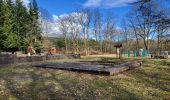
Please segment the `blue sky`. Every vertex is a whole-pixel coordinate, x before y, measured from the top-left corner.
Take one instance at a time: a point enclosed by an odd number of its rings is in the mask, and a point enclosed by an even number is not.
[[[53,18],[60,16],[74,12],[83,8],[87,8],[94,9],[96,8],[100,10],[103,15],[104,18],[107,12],[113,12],[115,23],[115,24],[117,28],[121,28],[122,19],[125,18],[126,14],[128,13],[131,8],[130,3],[137,1],[139,0],[37,0],[37,1],[39,8],[42,8],[47,10],[51,15],[52,16],[56,16]],[[168,6],[168,9],[170,8],[170,0],[167,0],[169,2],[164,2],[165,0],[156,0],[159,1],[159,4],[163,4],[163,6]],[[26,4],[27,5],[32,0],[23,0],[24,4]],[[166,11],[170,12],[168,10]]]
[[[113,12],[113,15],[115,15],[115,19],[119,25],[121,23],[121,19],[125,16],[128,11],[129,11],[130,7],[130,6],[127,4],[132,2],[137,0],[37,0],[38,6],[41,8],[43,8],[47,10],[51,15],[55,15],[57,16],[68,13],[74,12],[80,9],[85,8],[92,8],[90,9],[96,8],[100,9],[104,16],[105,14],[105,13],[109,12]]]
[[[105,14],[103,13],[112,12],[113,12],[113,15],[115,15],[115,20],[119,22],[117,23],[120,23],[121,19],[126,15],[130,8],[129,2],[130,3],[137,1],[139,0],[37,0],[38,6],[47,10],[52,15],[60,16],[60,15],[69,13],[74,12],[82,8],[97,8],[101,10],[104,16]],[[170,0],[156,0],[154,1],[159,1],[161,3],[165,6],[169,6],[170,9],[170,7]],[[23,2],[27,5],[32,0],[23,0]],[[164,1],[168,1],[168,2],[164,2]],[[165,3],[167,4],[163,4],[164,3]]]
[[[112,10],[116,13],[114,14],[122,14],[122,13],[127,11],[125,10],[129,7],[128,6],[124,4],[128,3],[127,1],[131,2],[133,1],[137,1],[135,0],[110,0],[109,3],[114,2],[116,2],[116,4],[108,5],[109,4],[104,5],[105,2],[102,1],[108,1],[106,0],[49,0],[51,1],[47,0],[37,0],[38,4],[38,6],[43,8],[47,10],[52,14],[60,15],[61,14],[65,13],[69,13],[85,7],[88,8],[99,8],[103,10],[103,12],[107,11],[108,10]],[[120,1],[122,2],[117,2]]]

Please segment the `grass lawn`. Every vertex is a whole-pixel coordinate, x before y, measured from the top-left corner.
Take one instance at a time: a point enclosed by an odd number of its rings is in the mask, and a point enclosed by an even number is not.
[[[143,63],[142,67],[129,71],[124,72],[117,75],[111,76],[106,76],[98,75],[68,71],[53,69],[46,69],[33,67],[33,64],[28,63],[9,66],[0,67],[0,100],[45,100],[49,99],[56,100],[60,99],[69,100],[75,99],[79,100],[83,99],[88,100],[111,100],[113,99],[118,100],[123,99],[130,100],[141,99],[146,100],[150,99],[155,100],[170,100],[170,60],[157,60],[146,59],[142,60],[139,60]],[[101,60],[98,58],[93,58],[84,58],[80,61],[89,60]],[[138,60],[136,59],[125,59],[128,60]],[[67,60],[70,61],[75,61],[73,60]],[[115,60],[117,59],[112,59]],[[78,61],[80,60],[75,60]]]

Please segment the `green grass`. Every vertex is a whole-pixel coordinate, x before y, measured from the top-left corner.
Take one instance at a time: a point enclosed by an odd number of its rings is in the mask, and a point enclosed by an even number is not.
[[[155,60],[147,59],[141,60],[137,59],[134,61],[142,61],[143,66],[134,70],[129,71],[118,74],[119,75],[109,76],[95,75],[91,74],[74,72],[54,69],[49,69],[37,68],[33,67],[33,65],[28,63],[24,64],[20,64],[11,66],[5,66],[0,68],[0,99],[3,100],[36,100],[59,99],[70,100],[75,99],[79,100],[83,99],[90,100],[96,99],[103,100],[103,99],[107,100],[118,99],[135,100],[139,99],[146,100],[170,100],[170,60]],[[82,61],[86,61],[90,59],[90,61],[95,60],[101,60],[98,58],[91,58],[83,57]],[[116,59],[104,58],[104,61],[108,60],[121,61]],[[124,59],[127,61],[132,61],[135,59]],[[66,61],[71,61],[69,60],[63,60]]]

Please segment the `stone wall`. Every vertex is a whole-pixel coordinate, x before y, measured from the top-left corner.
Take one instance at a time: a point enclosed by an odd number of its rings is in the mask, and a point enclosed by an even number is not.
[[[9,54],[0,54],[0,65],[13,64],[16,62],[16,58],[15,60],[16,56],[17,55]]]
[[[51,55],[37,56],[30,56],[18,57],[14,54],[0,54],[0,65],[17,64],[15,63],[19,63],[30,62],[45,61],[50,60],[65,59],[79,59],[80,57],[80,55],[79,54],[75,54],[61,55],[60,54],[56,55]]]

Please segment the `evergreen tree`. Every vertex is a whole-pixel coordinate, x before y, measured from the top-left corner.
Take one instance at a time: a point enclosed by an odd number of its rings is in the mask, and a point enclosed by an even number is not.
[[[13,14],[14,9],[13,8],[14,6],[12,0],[6,0],[6,2]]]
[[[27,8],[26,8],[21,0],[16,0],[15,5],[15,17],[14,15],[15,19],[15,27],[14,25],[15,29],[15,33],[17,34],[18,39],[17,43],[20,49],[22,49],[22,50],[27,48],[28,45],[26,44],[28,44],[26,40],[27,40],[27,35],[29,31],[28,29],[29,27],[28,22],[30,21],[28,20],[29,16],[27,10]]]
[[[32,4],[30,4],[29,12],[30,18],[30,35],[29,33],[30,41],[30,45],[35,47],[36,49],[40,49],[42,45],[42,39],[40,27],[39,22],[39,12],[36,0],[33,0]]]
[[[2,31],[4,35],[4,37],[3,46],[6,51],[11,51],[11,49],[14,54],[14,49],[18,48],[17,47],[17,36],[14,32],[13,30],[14,26],[14,18],[12,13],[10,9],[10,6],[6,3],[4,3],[2,7],[3,7],[3,11],[5,12],[4,15],[4,21],[2,29]]]
[[[35,19],[38,20],[39,16],[39,11],[36,0],[33,0],[32,7],[34,8],[32,8],[34,15]]]
[[[2,31],[3,26],[4,22],[4,17],[3,4],[4,4],[3,0],[0,0],[0,52],[3,48],[4,35]]]
[[[41,31],[39,25],[40,27],[39,22],[39,11],[36,0],[33,0],[32,6],[33,14],[32,12],[33,20],[34,25],[33,23],[34,30],[33,34],[35,35],[36,39],[41,40]]]
[[[39,11],[36,0],[32,0],[34,1],[30,4],[30,8],[28,10],[26,7],[23,3],[22,0],[15,0],[15,2],[12,1],[14,0],[0,0],[0,52],[1,50],[6,51],[11,51],[12,49],[13,53],[16,49],[16,48],[20,48],[22,50],[26,50],[28,46],[34,46],[37,50],[42,48],[42,44],[41,37],[42,39],[41,32],[39,22]]]

